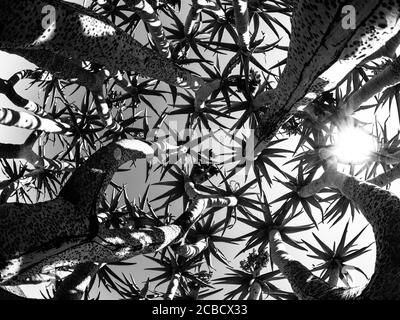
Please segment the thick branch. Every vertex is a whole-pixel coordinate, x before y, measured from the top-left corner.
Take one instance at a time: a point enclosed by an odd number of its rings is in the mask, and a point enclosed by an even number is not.
[[[170,58],[171,55],[169,42],[166,37],[163,29],[162,24],[153,8],[147,1],[143,0],[125,0],[126,3],[131,7],[139,10],[139,14],[140,18],[144,21],[148,28],[152,36],[152,38],[161,55],[166,58]]]
[[[187,211],[184,212],[173,224],[166,226],[135,230],[125,229],[111,229],[100,228],[98,235],[91,240],[67,243],[63,244],[60,248],[44,251],[41,256],[36,251],[29,255],[25,255],[20,257],[14,261],[9,261],[8,267],[1,273],[4,284],[11,285],[26,283],[28,278],[29,281],[45,281],[46,277],[46,270],[62,266],[66,266],[73,267],[83,262],[111,263],[125,260],[141,254],[151,253],[162,249],[180,239],[201,216],[207,208],[214,206],[231,205],[235,204],[235,199],[227,199],[222,201],[211,199],[203,199],[201,198],[194,201]],[[73,228],[74,219],[67,215],[71,221],[67,228]],[[23,268],[20,266],[22,260],[24,263]],[[43,211],[51,211],[45,207]],[[86,222],[85,230],[89,229]],[[16,248],[18,248],[18,244],[15,244]],[[61,210],[66,210],[61,207]],[[83,228],[84,223],[81,223]]]
[[[342,194],[347,198],[353,201],[371,225],[373,229],[376,241],[376,250],[377,254],[374,273],[368,285],[360,296],[365,299],[398,299],[400,295],[400,285],[398,281],[398,266],[400,262],[400,199],[392,193],[369,183],[361,182],[352,177],[348,177],[342,187]]]
[[[284,243],[281,238],[279,231],[273,229],[270,233],[271,259],[277,265],[282,274],[286,277],[297,297],[302,300],[345,300],[354,298],[353,290],[346,290],[342,288],[332,287],[321,279],[313,275],[312,272],[299,262],[293,259],[288,253]]]
[[[0,300],[25,300],[27,299],[25,294],[24,293],[18,286],[16,287],[11,287],[3,286],[5,287],[0,287]]]
[[[111,181],[112,177],[119,167],[128,161],[134,161],[138,159],[143,159],[153,156],[154,151],[148,143],[137,140],[121,140],[121,141],[109,144],[95,152],[83,165],[78,168],[67,182],[60,192],[59,196],[68,201],[78,208],[82,215],[94,215],[101,196],[105,191]]]
[[[250,291],[249,295],[248,300],[261,300],[262,298],[262,287],[260,283],[256,280],[252,283],[252,284],[249,291]]]
[[[250,43],[250,30],[249,23],[248,0],[233,0],[233,4],[235,19],[235,23],[238,35],[239,42],[239,46],[244,50],[248,50]]]
[[[356,28],[343,29],[342,6],[339,1],[330,2],[328,8],[325,2],[317,3],[310,0],[306,0],[299,3],[292,20],[292,33],[287,62],[272,99],[265,99],[262,94],[256,101],[260,102],[269,100],[273,103],[265,109],[256,134],[259,140],[269,140],[275,135],[282,124],[299,108],[304,108],[320,94],[335,87],[350,71],[367,57],[380,49],[388,40],[398,33],[400,28],[398,5],[388,6],[389,0],[381,1],[375,0],[366,2],[359,0],[353,0],[351,4],[357,13]],[[376,25],[382,22],[383,28],[370,28],[371,25]],[[324,12],[324,15],[316,15],[316,12]],[[378,17],[378,21],[372,17]],[[309,35],[312,35],[312,42]],[[313,10],[308,9],[313,6]]]
[[[199,240],[192,244],[185,244],[181,245],[177,248],[174,251],[179,255],[188,258],[192,258],[196,256],[205,250],[208,246],[208,239],[206,236],[202,236]]]
[[[40,69],[45,70],[52,74],[56,78],[73,80],[78,84],[85,87],[90,90],[98,90],[103,85],[104,77],[102,74],[92,72],[81,67],[81,62],[52,52],[47,50],[14,49],[16,50],[6,50],[12,53],[22,56],[26,59],[39,67]]]
[[[181,273],[177,272],[172,275],[172,276],[167,289],[164,296],[164,300],[173,300],[178,289],[181,277]]]
[[[377,254],[374,274],[365,290],[361,294],[360,299],[398,299],[400,292],[400,286],[397,280],[397,271],[400,258],[400,199],[390,192],[370,183],[360,181],[350,176],[333,171],[329,171],[320,178],[304,188],[299,193],[303,198],[317,192],[325,187],[330,187],[337,188],[343,195],[354,203],[372,226],[374,234],[376,240]],[[386,182],[384,177],[380,177],[374,181],[381,184]],[[397,175],[398,167],[392,173]]]
[[[352,94],[350,96],[341,107],[341,111],[347,115],[350,115],[357,111],[363,103],[367,101],[375,95],[381,92],[387,88],[394,86],[400,83],[400,58],[396,58],[395,60],[382,71],[371,79],[365,84],[360,88]]]
[[[187,233],[189,229],[201,216],[208,207],[236,205],[238,201],[233,197],[217,198],[195,193],[190,207],[172,225],[139,230],[121,229],[109,230],[102,228],[98,231],[97,212],[100,196],[106,189],[118,167],[128,161],[153,156],[158,144],[152,146],[139,140],[121,140],[100,149],[74,172],[55,200],[33,205],[7,204],[0,206],[0,244],[0,282],[11,284],[25,283],[26,279],[42,281],[47,269],[59,266],[74,266],[83,262],[109,263],[128,259],[139,254],[149,253],[164,248]],[[9,230],[15,230],[10,235]]]
[[[91,280],[97,273],[101,266],[98,263],[87,262],[77,265],[73,272],[65,278],[57,290],[54,297],[55,300],[81,300],[85,292],[85,291]]]
[[[0,244],[0,259],[1,281],[12,277],[22,270],[29,269],[33,264],[43,260],[55,252],[47,250],[58,244],[71,242],[76,246],[76,240],[80,241],[97,233],[97,221],[96,212],[100,195],[104,192],[117,168],[127,161],[136,159],[153,153],[153,149],[146,143],[139,141],[123,141],[109,145],[99,150],[74,172],[55,200],[45,202],[32,205],[28,204],[18,204],[10,203],[0,206]],[[29,253],[32,257],[28,258]]]
[[[367,61],[372,61],[375,59],[383,57],[394,59],[396,58],[396,51],[397,49],[400,45],[400,32],[393,37],[388,41],[387,41],[385,45],[373,54],[367,58]]]
[[[400,164],[399,164],[394,167],[386,172],[383,173],[373,178],[372,178],[367,181],[368,182],[379,187],[383,187],[387,185],[400,178]]]
[[[80,85],[85,87],[92,92],[98,113],[107,129],[117,132],[121,130],[120,126],[113,118],[105,98],[105,94],[103,86],[104,80],[106,76],[103,70],[95,73],[85,69],[79,65],[77,61],[58,55],[46,50],[16,50],[13,52],[25,57],[25,58],[35,64],[40,68],[49,72],[59,79],[68,79],[75,82]],[[36,105],[32,102],[29,103]]]
[[[73,267],[82,262],[89,261],[94,261],[100,263],[110,263],[125,260],[141,254],[151,253],[162,249],[183,236],[206,209],[213,206],[234,203],[233,199],[220,202],[212,199],[199,199],[194,201],[190,208],[179,217],[172,225],[139,230],[121,229],[116,229],[110,230],[101,228],[97,236],[91,241],[73,245],[63,249],[62,251],[54,252],[31,268],[27,269],[22,273],[16,272],[13,278],[8,281],[7,284],[15,284],[24,283],[27,278],[36,279],[44,279],[38,276],[50,267],[65,266]]]
[[[57,120],[53,120],[41,117],[22,111],[18,111],[6,108],[0,108],[0,125],[10,126],[24,129],[41,131],[49,133],[54,133],[65,134],[69,132],[70,126]]]
[[[143,46],[129,35],[93,12],[81,6],[57,0],[35,1],[22,0],[17,2],[9,0],[5,0],[0,3],[0,21],[3,27],[0,36],[0,49],[15,51],[19,49],[26,50],[46,50],[58,55],[80,61],[90,61],[105,66],[114,74],[117,70],[134,71],[148,77],[158,79],[174,86],[178,86],[197,90],[203,83],[201,78],[167,60],[154,51]],[[54,6],[56,14],[55,19],[45,30],[42,26],[44,17],[41,12],[46,5]]]
[[[38,116],[46,116],[47,114],[42,107],[37,104],[34,102],[26,99],[19,95],[14,89],[15,83],[16,85],[15,80],[11,82],[10,80],[6,81],[7,80],[0,79],[0,92],[6,96],[13,104],[26,110],[34,113]]]

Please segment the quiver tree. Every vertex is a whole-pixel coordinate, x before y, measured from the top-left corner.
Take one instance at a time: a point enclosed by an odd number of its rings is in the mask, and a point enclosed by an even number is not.
[[[18,109],[0,108],[0,124],[31,130],[31,134],[22,145],[4,143],[0,147],[2,169],[7,177],[1,184],[0,227],[0,285],[6,286],[45,281],[59,267],[73,270],[58,287],[54,297],[58,299],[81,299],[97,276],[111,278],[107,264],[117,263],[139,255],[158,252],[162,264],[168,249],[176,261],[195,260],[182,271],[177,264],[168,279],[170,285],[163,297],[199,297],[199,287],[212,287],[191,272],[193,265],[203,264],[212,269],[211,257],[227,265],[229,261],[215,243],[237,243],[249,238],[239,253],[258,247],[257,257],[270,250],[272,271],[261,274],[263,263],[244,272],[232,268],[235,277],[221,277],[219,282],[240,285],[228,295],[261,299],[266,292],[278,300],[294,296],[268,282],[281,275],[287,279],[298,299],[394,299],[399,297],[398,252],[399,198],[383,188],[399,177],[400,143],[396,132],[391,138],[386,123],[376,123],[373,137],[381,143],[361,161],[343,160],[335,152],[336,135],[347,127],[361,127],[357,116],[361,109],[383,110],[387,103],[398,102],[399,61],[395,54],[399,38],[399,3],[395,1],[269,1],[194,1],[184,20],[173,9],[181,6],[180,1],[94,1],[86,7],[60,0],[18,1],[1,0],[0,5],[0,50],[23,57],[37,66],[38,70],[23,70],[8,79],[0,79],[0,90]],[[338,222],[348,213],[347,208],[360,211],[372,227],[375,235],[377,254],[374,274],[366,287],[355,289],[337,287],[336,275],[327,283],[289,255],[286,244],[304,250],[307,245],[288,236],[318,226],[316,210]],[[160,169],[160,184],[172,188],[152,201],[165,200],[157,209],[147,200],[137,205],[130,202],[125,188],[112,181],[115,174],[129,161],[146,163],[147,179]],[[141,291],[134,282],[115,276],[114,290],[124,297],[146,298],[162,296],[149,293],[150,278]],[[25,78],[44,88],[44,105],[23,97],[16,91],[16,84]],[[229,148],[234,168],[227,166],[204,140],[214,141]],[[291,191],[271,201],[272,196],[263,189],[274,184],[271,169],[280,175],[279,182]],[[273,67],[265,65],[259,57],[287,49],[287,58]],[[288,32],[286,25],[271,15],[292,19],[289,49],[273,37]],[[187,116],[184,127],[190,133],[182,138],[166,119]],[[238,221],[255,230],[233,238],[224,235]],[[142,23],[151,36],[146,46],[133,38],[133,31]],[[295,176],[275,161],[291,153]],[[62,150],[55,156],[49,156],[48,147],[55,140]],[[345,167],[351,164],[347,174],[333,168],[332,157]],[[161,111],[155,99],[160,98],[176,109]],[[298,138],[288,150],[276,145],[294,137]],[[312,224],[289,225],[297,217],[311,220]],[[111,186],[117,192],[108,204],[104,195]],[[184,201],[183,209],[168,208],[174,200]],[[242,168],[248,181],[236,182],[236,175]],[[29,201],[29,187],[37,191],[37,202]],[[193,158],[208,161],[205,165],[188,165]],[[322,199],[335,204],[324,213]],[[77,91],[82,102],[78,107],[72,97]],[[375,105],[365,105],[372,96],[378,98]],[[277,211],[269,207],[283,201]],[[245,135],[246,128],[254,130],[254,135]],[[332,192],[333,196],[323,199],[324,192]],[[229,144],[216,134],[230,138]],[[182,280],[184,275],[190,279],[190,285]],[[230,120],[235,122],[229,135]],[[123,194],[125,205],[118,205]],[[162,165],[154,167],[155,158]],[[165,209],[164,217],[157,213]]]

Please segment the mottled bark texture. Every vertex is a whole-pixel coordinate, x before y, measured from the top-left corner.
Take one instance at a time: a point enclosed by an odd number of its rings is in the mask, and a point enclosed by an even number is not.
[[[257,107],[267,105],[267,108],[261,108],[263,113],[257,134],[259,141],[268,141],[275,135],[282,124],[297,110],[305,107],[320,94],[335,87],[345,76],[350,71],[366,58],[377,51],[399,32],[400,28],[399,17],[400,13],[399,9],[400,3],[388,0],[372,0],[367,2],[363,0],[344,1],[326,1],[304,0],[299,2],[292,18],[292,33],[286,66],[279,80],[277,88],[271,92],[261,93],[254,102]],[[350,5],[354,7],[357,14],[355,22],[357,28],[344,28],[344,17],[342,12],[344,5]]]
[[[62,57],[79,61],[90,61],[106,67],[114,74],[117,70],[135,71],[144,76],[160,80],[172,85],[194,89],[198,89],[203,83],[201,78],[167,60],[156,52],[143,46],[128,34],[118,28],[109,21],[105,20],[93,12],[81,6],[58,0],[19,1],[3,0],[0,4],[0,49],[13,53],[18,49],[22,55],[25,51],[45,50]]]
[[[42,203],[32,204],[6,203],[0,206],[0,244],[0,258],[1,282],[8,280],[19,274],[23,274],[31,268],[38,265],[43,261],[54,255],[71,251],[76,252],[83,240],[95,237],[98,231],[98,226],[96,214],[100,196],[105,190],[119,166],[127,161],[143,158],[153,153],[153,149],[145,142],[137,141],[123,141],[110,144],[100,149],[94,154],[81,166],[74,172],[56,199]]]
[[[157,251],[180,239],[208,208],[230,206],[236,206],[237,200],[233,197],[212,197],[203,195],[196,190],[193,183],[189,182],[187,189],[192,202],[188,209],[170,225],[143,229],[107,229],[98,225],[97,214],[101,195],[104,193],[117,169],[123,164],[131,160],[144,159],[152,157],[160,144],[153,145],[139,140],[123,140],[109,144],[96,151],[86,162],[76,169],[62,189],[56,199],[42,203],[30,204],[8,203],[0,206],[0,284],[15,285],[37,281],[45,281],[56,267],[64,266],[73,267],[85,262],[102,263],[110,263],[128,259],[137,255]]]
[[[85,291],[91,280],[96,274],[100,268],[100,264],[89,262],[78,264],[72,273],[64,279],[60,286],[57,289],[54,298],[56,300],[81,300],[85,292]]]
[[[366,288],[340,289],[332,286],[315,276],[303,265],[288,255],[279,233],[276,229],[270,236],[270,241],[273,261],[289,281],[296,295],[301,299],[338,299],[342,300],[355,299],[369,300],[370,299],[387,300],[400,299],[400,199],[392,193],[368,182],[362,182],[353,177],[340,173],[331,171],[328,175],[312,182],[310,186],[305,187],[306,191],[299,193],[303,196],[315,193],[325,187],[332,187],[338,189],[343,195],[354,203],[370,224],[372,226],[376,242],[376,260],[374,273]],[[331,177],[330,180],[324,177]]]

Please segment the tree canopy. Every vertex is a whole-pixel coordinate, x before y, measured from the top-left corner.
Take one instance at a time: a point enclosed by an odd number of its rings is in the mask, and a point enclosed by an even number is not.
[[[0,0],[0,51],[22,57],[37,67],[19,71],[7,79],[0,79],[0,91],[16,108],[0,107],[0,131],[9,126],[28,130],[23,144],[0,143],[0,285],[2,298],[27,298],[18,285],[52,283],[42,297],[48,299],[101,299],[106,291],[118,298],[140,300],[206,299],[216,297],[258,300],[281,299],[398,299],[400,295],[400,199],[391,187],[400,177],[399,105],[400,61],[396,53],[400,40],[400,2],[388,0],[317,1],[307,0],[193,0],[189,3],[177,0],[105,0],[73,1],[51,0]],[[370,273],[355,261],[372,250],[376,256]],[[322,237],[319,229],[340,228],[333,242]],[[36,100],[18,89],[21,85],[41,95]],[[137,273],[136,260],[146,267]],[[355,275],[362,275],[362,282],[353,283]],[[102,284],[103,289],[97,292],[95,283]]]

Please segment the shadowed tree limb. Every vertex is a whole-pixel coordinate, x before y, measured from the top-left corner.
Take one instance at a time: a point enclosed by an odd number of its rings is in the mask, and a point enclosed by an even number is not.
[[[34,102],[26,99],[21,96],[15,91],[14,86],[18,83],[17,79],[22,81],[22,74],[20,79],[19,77],[20,73],[19,73],[10,78],[7,82],[7,80],[0,79],[0,93],[4,94],[13,104],[26,110],[32,112],[38,116],[43,117],[47,116],[47,114],[41,106]],[[25,70],[25,75],[29,74]]]
[[[283,123],[299,108],[303,109],[320,94],[333,88],[355,67],[366,58],[378,50],[394,36],[398,34],[400,27],[398,16],[398,3],[386,10],[389,0],[381,1],[376,0],[368,1],[355,0],[350,3],[357,11],[356,29],[344,29],[342,25],[342,6],[340,1],[334,1],[327,3],[318,3],[306,0],[299,3],[292,19],[292,33],[286,66],[279,80],[277,88],[271,92],[263,92],[256,97],[254,102],[255,106],[268,106],[259,111],[261,119],[256,134],[260,146],[264,140],[269,141],[277,132]],[[377,23],[373,17],[377,12],[382,12],[382,29],[368,27]],[[320,10],[327,13],[322,20],[316,13]],[[311,43],[308,35],[313,34]],[[309,6],[313,6],[313,10],[308,10]],[[364,45],[368,41],[368,48]]]
[[[25,300],[27,299],[26,296],[22,290],[17,286],[16,287],[10,286],[3,286],[5,287],[0,287],[0,300]]]
[[[301,300],[353,300],[358,294],[359,289],[348,289],[330,286],[330,285],[312,273],[312,272],[299,262],[293,259],[288,253],[285,245],[278,230],[272,230],[269,237],[270,241],[272,261],[276,264],[281,272],[287,279],[297,297]]]
[[[194,191],[188,195],[194,199],[189,208],[170,225],[139,230],[123,229],[106,229],[98,225],[97,212],[101,196],[105,191],[117,169],[125,162],[153,156],[159,144],[150,144],[137,140],[123,140],[110,144],[98,150],[81,166],[77,168],[60,192],[56,199],[41,203],[30,205],[9,203],[0,206],[0,230],[9,230],[12,225],[15,231],[12,235],[1,232],[0,270],[1,282],[7,285],[25,283],[31,281],[43,281],[46,277],[46,270],[59,266],[73,267],[82,262],[110,263],[128,259],[139,254],[149,253],[163,248],[183,237],[203,213],[206,208],[236,205],[237,201],[234,197],[220,198],[198,194]],[[187,190],[194,189],[188,186]]]
[[[399,31],[394,37],[387,41],[385,45],[383,47],[367,58],[367,62],[378,58],[385,57],[393,59],[397,58],[396,57],[396,51],[397,49],[400,45],[400,32]]]
[[[0,125],[10,126],[25,129],[41,131],[49,133],[68,134],[71,127],[67,124],[59,121],[41,117],[22,111],[18,111],[7,108],[0,108]]]
[[[214,13],[219,19],[224,20],[225,18],[225,14],[224,12],[217,3],[210,0],[192,0],[192,5],[185,21],[184,31],[186,36],[190,36],[193,32],[199,23],[200,15],[202,11],[206,11]]]
[[[150,49],[143,46],[129,35],[95,13],[81,6],[57,0],[35,1],[22,0],[16,3],[10,0],[3,0],[0,5],[0,20],[5,27],[0,35],[0,48],[6,51],[25,50],[46,50],[58,55],[80,61],[88,61],[104,66],[114,74],[119,70],[124,71],[134,71],[144,76],[160,80],[172,85],[197,90],[203,83],[201,78],[182,68]],[[48,4],[55,8],[57,16],[56,24],[49,25],[48,29],[43,29],[42,24],[43,15],[41,11]],[[25,34],[15,33],[21,24],[26,24]],[[37,15],[29,16],[24,15],[26,11],[33,12],[37,11]]]
[[[400,164],[398,164],[391,169],[373,178],[372,178],[367,181],[368,182],[379,187],[383,187],[386,186],[391,183],[400,178]]]
[[[139,10],[139,14],[140,18],[144,21],[150,32],[152,36],[152,39],[161,55],[166,58],[170,58],[171,56],[170,46],[169,42],[166,37],[163,29],[162,24],[158,16],[151,5],[147,1],[143,0],[124,0],[130,7],[134,9]]]
[[[241,48],[246,51],[249,49],[250,43],[250,31],[249,22],[248,1],[246,0],[233,0],[233,4],[235,20],[236,27],[238,35],[239,43],[238,43]]]
[[[104,82],[106,78],[106,73],[103,69],[97,72],[92,72],[83,68],[80,62],[58,55],[46,50],[16,50],[13,52],[24,57],[31,62],[35,64],[41,69],[48,71],[56,78],[69,80],[87,88],[93,95],[97,111],[106,128],[114,132],[118,132],[122,130],[121,126],[113,118],[109,107],[105,98]]]
[[[55,78],[62,79],[68,79],[75,82],[80,85],[85,87],[90,90],[97,90],[103,85],[104,77],[102,74],[96,73],[82,68],[82,62],[76,59],[68,58],[44,49],[33,50],[27,49],[9,49],[8,52],[22,56],[33,64],[37,65],[40,69],[45,70],[52,74]]]
[[[32,149],[40,135],[39,131],[35,131],[30,134],[26,140],[22,145],[8,144],[0,144],[0,158],[7,159],[23,159],[34,165],[35,163],[37,164],[40,158]]]
[[[387,88],[394,86],[400,83],[400,58],[398,57],[383,70],[376,75],[360,88],[352,94],[349,97],[342,106],[338,106],[343,114],[350,115],[357,111],[363,103],[367,101],[375,95],[381,92]]]
[[[181,245],[175,249],[174,247],[174,249],[175,253],[186,258],[192,258],[196,256],[208,248],[208,240],[207,236],[201,236],[199,240],[194,243],[190,244],[185,244]]]
[[[340,193],[353,202],[372,227],[374,233],[377,253],[374,273],[369,283],[359,296],[358,299],[398,299],[400,292],[400,285],[399,281],[400,275],[399,267],[400,259],[400,200],[397,196],[390,192],[370,183],[360,181],[355,178],[342,173],[337,172],[335,168],[335,160],[329,160],[326,172],[321,177],[299,191],[300,196],[306,197],[316,193],[326,187],[332,187],[338,189]],[[395,167],[395,173],[399,169]],[[382,183],[386,181],[379,179]]]
[[[177,291],[182,275],[180,272],[175,272],[172,276],[169,282],[168,286],[164,295],[164,300],[173,300]]]
[[[86,289],[90,282],[92,278],[96,276],[96,274],[101,267],[101,265],[96,263],[90,262],[86,262],[77,265],[72,273],[65,278],[57,289],[54,298],[56,300],[81,300],[84,294]]]

